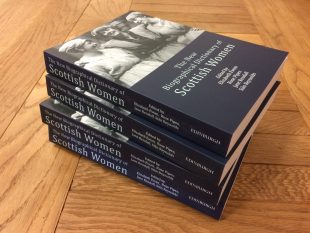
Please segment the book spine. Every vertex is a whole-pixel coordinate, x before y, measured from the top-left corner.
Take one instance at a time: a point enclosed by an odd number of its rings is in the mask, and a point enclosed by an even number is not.
[[[157,127],[153,127],[151,123],[147,123],[140,121],[138,117],[133,118],[128,114],[122,114],[121,111],[112,108],[103,103],[93,99],[93,98],[78,91],[72,86],[65,83],[58,79],[48,76],[46,78],[47,89],[49,96],[74,109],[75,110],[87,115],[101,124],[109,128],[126,136],[137,143],[169,159],[175,163],[201,175],[208,176],[215,180],[220,180],[225,164],[213,159],[214,153],[204,154],[188,146],[190,143],[178,140],[179,137],[175,137],[168,135]]]
[[[43,122],[54,128],[63,130],[73,138],[93,147],[97,148],[106,153],[112,154],[116,158],[140,168],[144,168],[156,173],[159,177],[167,179],[179,185],[182,189],[191,191],[195,190],[196,196],[207,200],[211,203],[216,204],[218,200],[223,187],[212,184],[212,182],[200,176],[198,176],[183,168],[151,153],[147,152],[141,148],[137,148],[125,142],[116,139],[84,124],[73,119],[60,114],[53,110],[41,106],[41,113]]]
[[[86,144],[52,127],[49,127],[49,140],[53,143],[67,149],[116,172],[149,187],[174,199],[183,203],[208,215],[217,219],[219,219],[223,209],[223,205],[216,206],[208,201],[200,198],[195,195],[195,192],[189,192],[184,190],[175,183],[165,178],[160,177],[153,171],[134,166],[130,163],[116,159],[112,156]]]
[[[76,86],[97,96],[111,103],[124,108],[129,111],[134,113],[149,120],[198,144],[219,154],[219,156],[225,157],[229,153],[228,149],[232,135],[229,134],[213,126],[204,123],[183,113],[150,99],[135,92],[128,88],[126,88],[117,83],[101,77],[74,64],[67,62],[60,58],[52,55],[45,51],[44,55],[47,72],[59,78],[64,81]]]

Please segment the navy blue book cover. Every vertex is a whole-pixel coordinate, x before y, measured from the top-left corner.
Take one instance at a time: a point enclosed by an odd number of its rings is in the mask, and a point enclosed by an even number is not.
[[[209,193],[210,191],[203,189],[197,189],[196,184],[190,184],[192,185],[191,189],[186,189],[179,183],[171,180],[165,176],[161,176],[155,171],[142,166],[135,166],[134,164],[117,158],[113,155],[108,154],[78,140],[60,129],[50,126],[49,127],[49,137],[50,141],[69,150],[95,162],[105,167],[109,168],[118,173],[126,176],[177,200],[217,219],[220,219],[232,188],[237,176],[238,172],[247,149],[248,143],[245,146],[240,157],[235,163],[229,175],[226,179],[226,183],[221,192],[221,194],[216,204],[210,200],[210,195],[201,195],[200,190]],[[135,161],[138,158],[134,158]]]
[[[79,87],[145,118],[181,135],[224,156],[229,153],[262,102],[276,81],[279,70],[287,56],[286,52],[281,51],[223,36],[143,14],[138,12],[130,12],[110,22],[63,44],[47,50],[44,52],[47,71],[61,79]]]
[[[88,118],[75,112],[70,109],[60,105],[56,102],[50,100],[42,103],[41,110],[43,122],[50,126],[53,130],[59,132],[53,138],[53,142],[81,154],[85,157],[112,168],[117,164],[121,167],[115,170],[124,171],[120,173],[126,174],[129,167],[136,167],[141,171],[143,170],[156,173],[158,177],[180,187],[184,190],[192,191],[196,196],[211,203],[215,206],[218,202],[223,192],[232,173],[232,169],[227,175],[221,185],[219,186],[213,184],[203,177],[195,174],[154,154],[147,152],[143,148],[129,144],[126,137],[109,132],[106,128],[99,125],[95,122]],[[88,148],[91,152],[86,152]],[[108,159],[110,163],[104,161]]]
[[[242,149],[252,134],[267,108],[265,100],[257,112],[259,113],[254,116],[251,122],[237,142],[236,147],[232,152],[230,157],[226,159],[219,156],[215,153],[191,142],[181,137],[151,123],[121,108],[111,104],[95,96],[90,93],[66,83],[48,74],[46,80],[48,94],[53,98],[70,107],[75,110],[80,112],[86,115],[114,131],[122,134],[137,143],[151,150],[156,153],[165,157],[175,163],[193,172],[206,176],[214,177],[215,180],[219,180],[219,184],[223,180],[235,161],[238,157]]]
[[[226,185],[226,181],[230,174],[230,172],[228,172],[222,183],[218,185],[218,179],[213,179],[213,177],[201,176],[178,165],[154,153],[131,141],[123,135],[112,131],[86,116],[78,112],[71,109],[55,100],[49,99],[41,103],[41,114],[43,122],[52,127],[75,139],[84,143],[85,147],[91,147],[103,152],[105,154],[109,154],[114,155],[114,157],[127,163],[131,163],[142,168],[149,169],[170,180],[180,185],[185,189],[192,189],[193,186],[199,187],[198,189],[201,196],[206,196],[215,203],[216,203],[223,189]],[[243,149],[242,147],[237,159],[239,158]]]
[[[210,191],[210,187],[218,191],[225,185],[225,178],[221,184],[219,182],[219,177],[205,176],[198,176],[197,173],[182,168],[176,164],[169,161],[136,144],[120,133],[113,131],[95,121],[87,116],[64,105],[55,100],[50,99],[41,103],[41,113],[43,122],[62,130],[76,137],[80,140],[84,140],[85,144],[97,143],[92,146],[103,146],[102,148],[106,149],[105,145],[106,141],[113,145],[114,148],[117,143],[119,150],[123,151],[123,154],[135,154],[142,155],[146,157],[152,158],[158,161],[157,164],[164,163],[163,167],[168,167],[169,172],[166,174],[175,174],[176,179],[183,179],[187,177],[196,177],[196,181],[191,182],[201,187],[204,187]],[[272,93],[271,91],[264,103],[256,114],[256,118],[253,118],[251,123],[257,122],[257,119],[270,103],[278,86],[275,86]],[[87,137],[79,131],[87,132]],[[239,157],[242,151],[240,151],[237,157]],[[251,124],[247,127],[251,128]],[[182,184],[186,182],[180,181]]]

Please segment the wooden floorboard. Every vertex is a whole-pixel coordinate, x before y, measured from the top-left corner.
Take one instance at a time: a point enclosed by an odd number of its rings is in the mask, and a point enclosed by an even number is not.
[[[54,232],[78,163],[79,157],[75,156],[48,143],[47,131],[47,127],[41,123],[39,108],[39,103],[47,97],[45,81],[45,75],[35,77],[41,81],[33,88],[31,93],[6,130],[0,140],[0,210],[2,210],[0,216],[0,232]],[[101,20],[108,20],[128,10],[130,5],[130,1],[125,1],[114,4],[107,1],[101,1],[101,7],[109,11],[105,14],[98,13],[94,20],[94,11],[101,10],[97,6],[90,4],[85,11],[80,7],[81,19],[75,26],[73,30],[69,29],[64,30],[61,38],[56,32],[54,40],[58,40],[57,43],[61,43],[68,37],[79,34]],[[36,56],[40,57],[43,73],[43,47]],[[16,84],[12,81],[11,87]],[[34,61],[30,64],[37,65]],[[48,31],[50,34],[54,31]]]
[[[278,201],[279,202],[297,202],[304,203],[308,202],[310,191],[308,189],[310,182],[307,178],[310,174],[310,169],[306,166],[289,166],[266,164],[261,164],[245,163],[241,168],[241,170],[230,198],[230,200]],[[101,194],[105,196],[109,193],[123,193],[130,191],[130,195],[142,195],[150,190],[149,188],[144,189],[140,189],[141,185],[134,181],[130,182],[130,188],[128,188],[127,178],[116,179],[120,176],[107,169],[103,169],[98,165],[84,158],[82,158],[80,162],[72,184],[70,191],[76,191]],[[159,192],[154,192],[154,196],[161,196]],[[294,189],[290,188],[293,186],[297,187]]]
[[[85,159],[81,159],[56,232],[83,232],[87,230],[91,232],[101,232],[104,228],[104,232],[239,232],[307,232],[310,218],[308,213],[310,206],[308,185],[309,168],[305,167],[261,165],[244,164],[232,192],[231,197],[227,204],[223,219],[219,222],[203,216],[198,212],[142,185],[125,177],[118,175],[107,169],[103,169],[98,165]]]
[[[0,0],[0,52],[0,215],[0,233],[46,232],[114,232],[170,232],[174,233],[197,232],[240,232],[253,233],[261,232],[308,233],[310,228],[310,91],[310,41],[309,24],[310,1],[304,0],[263,0],[259,1],[249,0],[127,0],[96,0],[58,1]],[[60,43],[116,17],[129,10],[139,10],[151,15],[165,18],[251,42],[289,51],[289,57],[280,76],[282,84],[273,103],[257,128],[250,144],[244,161],[223,215],[223,219],[219,222],[199,212],[138,183],[65,150],[48,142],[47,129],[41,122],[38,104],[47,97],[44,76],[44,64],[42,50]]]
[[[221,33],[257,33],[257,32],[250,15],[244,4],[240,1],[218,1],[218,3],[211,1],[178,1],[177,5],[172,1],[134,1],[130,9],[136,11],[142,11],[150,15],[152,15],[183,23],[194,27],[203,28],[209,31]]]
[[[0,68],[1,72],[0,79],[0,97],[1,101],[0,110],[0,137],[4,132],[41,76],[44,70],[44,62],[42,58],[42,51],[64,40],[81,15],[90,0],[66,1],[55,1],[51,0],[47,1],[33,0],[15,0],[5,2],[0,9],[0,32],[2,36],[0,38],[1,49],[0,56]]]
[[[284,68],[284,76],[292,95],[297,103],[300,110],[308,126],[310,126],[310,83],[309,81],[310,77],[309,73],[310,61],[309,51],[310,45],[310,36],[309,31],[305,26],[310,19],[303,21],[303,14],[305,11],[310,12],[309,2],[305,1],[279,1],[265,0],[261,1],[249,0],[245,0],[246,5],[251,15],[259,33],[266,44],[273,47],[289,51],[289,57]],[[292,10],[292,6],[297,6]]]
[[[251,163],[279,164],[290,166],[290,165],[294,165],[309,166],[310,162],[309,154],[310,148],[310,143],[309,136],[284,135],[266,134],[254,134],[252,140],[248,149],[247,155],[244,160],[244,162]]]
[[[300,113],[295,101],[291,98],[285,79],[283,83],[274,102],[258,127],[249,148],[245,162],[241,170],[222,221],[220,224],[215,224],[212,220],[199,218],[191,208],[180,206],[171,208],[169,203],[174,201],[123,177],[116,180],[117,175],[107,170],[103,172],[100,167],[84,159],[80,161],[56,232],[82,232],[87,229],[99,233],[101,228],[108,232],[237,232],[294,232],[306,232],[309,226],[308,222],[309,216],[304,214],[309,212],[309,168],[306,164],[310,164],[309,155],[310,148],[309,129]],[[233,15],[228,13],[220,19],[220,10],[214,9],[204,1],[206,9],[201,2],[200,9],[193,3],[181,2],[182,7],[173,8],[170,2],[163,2],[148,4],[144,1],[133,1],[132,10],[141,10],[153,15],[167,18],[203,28],[237,38],[264,45],[264,41],[253,26],[253,22],[248,12],[232,19]],[[191,3],[196,6],[191,8],[191,15],[182,16]],[[234,9],[244,9],[245,5],[234,2]],[[90,221],[82,221],[82,217],[87,217]],[[96,202],[100,202],[100,206],[96,206]],[[211,6],[216,3],[210,1]],[[165,9],[160,11],[160,7]],[[125,213],[120,215],[120,211]],[[161,201],[157,200],[162,197]],[[229,4],[226,0],[225,4]]]
[[[47,128],[41,122],[38,104],[46,97],[45,82],[41,81],[35,88],[25,102],[24,106],[20,110],[0,140],[0,188],[0,232],[53,232],[56,225],[76,168],[78,161],[78,157],[71,155],[63,156],[64,152],[48,143],[47,132]]]
[[[260,123],[255,131],[256,134],[260,134],[260,133],[264,134],[283,135],[300,135],[309,136],[310,134],[310,133],[309,129],[301,115],[300,112],[293,111],[289,111],[269,110],[271,111],[267,111],[264,117]]]

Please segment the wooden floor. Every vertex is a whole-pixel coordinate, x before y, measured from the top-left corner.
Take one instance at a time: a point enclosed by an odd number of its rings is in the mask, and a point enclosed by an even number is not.
[[[29,232],[171,232],[179,233],[186,232],[256,232],[310,232],[310,70],[310,0],[150,0],[75,0],[0,0],[0,177],[0,232],[18,233]],[[281,77],[283,83],[274,103],[265,116],[256,131],[224,213],[222,221],[217,221],[150,189],[57,147],[48,142],[47,127],[41,123],[38,104],[47,97],[44,78],[44,65],[42,51],[103,23],[129,10],[137,10],[211,31],[289,51],[290,55]]]

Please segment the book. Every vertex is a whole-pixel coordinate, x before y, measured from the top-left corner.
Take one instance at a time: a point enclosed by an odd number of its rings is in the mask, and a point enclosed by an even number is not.
[[[227,185],[231,172],[227,174],[222,184],[218,185],[211,180],[203,176],[200,176],[162,157],[157,155],[134,143],[127,140],[129,139],[119,133],[115,134],[107,128],[99,124],[90,118],[63,105],[54,99],[49,99],[41,103],[41,114],[43,122],[59,132],[58,137],[54,136],[54,141],[69,149],[76,151],[88,158],[107,165],[107,162],[101,162],[107,159],[113,160],[114,164],[123,164],[123,169],[115,169],[122,173],[126,173],[126,166],[133,166],[145,170],[145,169],[156,173],[159,177],[169,179],[172,183],[176,184],[183,189],[190,191],[194,188],[196,196],[216,205]],[[109,162],[108,167],[116,167]],[[90,147],[90,153],[85,150]]]
[[[113,160],[114,156],[110,155],[90,146],[89,144],[85,144],[62,131],[58,129],[49,126],[49,138],[51,142],[62,147],[87,158],[122,175],[126,176],[153,189],[187,205],[208,215],[217,219],[220,219],[237,175],[244,156],[248,145],[248,142],[247,144],[238,160],[233,167],[230,178],[227,180],[227,184],[222,193],[222,195],[217,205],[212,204],[208,200],[208,195],[201,197],[197,196],[197,191],[194,187],[190,190],[184,190],[179,183],[171,181],[170,179],[164,176],[160,176],[155,170],[145,169],[142,167],[138,167],[120,160],[116,161]],[[95,156],[87,156],[92,154]],[[72,145],[69,148],[68,145]]]
[[[166,161],[165,159],[157,155],[145,148],[131,141],[123,135],[117,132],[111,130],[81,113],[61,104],[57,101],[50,99],[41,103],[41,113],[43,122],[57,128],[63,129],[72,134],[76,134],[79,140],[84,140],[86,144],[94,142],[106,149],[106,151],[109,151],[107,145],[100,142],[111,142],[113,138],[115,145],[117,142],[121,145],[119,147],[123,154],[130,153],[137,154],[141,154],[144,156],[148,156],[152,158],[156,158],[161,161]],[[191,182],[207,190],[209,190],[215,187],[222,187],[225,183],[224,181],[220,182],[218,177],[202,176],[198,176],[197,173],[184,169],[189,172],[195,174],[195,177],[199,177],[196,182]],[[275,93],[271,92],[268,99],[265,100],[265,105],[260,107],[260,112],[255,113],[257,114],[256,119],[253,119],[253,124],[257,124],[257,120],[261,115],[261,114],[269,105]],[[169,173],[177,172],[177,176],[181,174],[181,180],[187,176],[170,167]],[[91,136],[80,133],[78,129],[83,129],[82,132],[87,132],[86,128],[92,131]],[[252,125],[249,124],[247,134],[251,133]],[[175,167],[170,161],[165,166],[170,166]],[[99,133],[96,133],[96,131],[90,127],[96,128]],[[274,91],[278,88],[275,85]],[[117,154],[120,156],[121,153]]]
[[[260,114],[257,114],[257,118],[254,117],[253,124],[247,127],[236,144],[235,149],[229,158],[222,158],[215,153],[191,142],[169,131],[155,125],[121,108],[111,104],[91,94],[64,82],[48,74],[46,80],[48,94],[53,98],[58,100],[62,103],[90,117],[99,123],[118,133],[122,134],[131,140],[151,150],[156,153],[165,157],[185,168],[201,175],[213,177],[221,183],[226,176],[228,172],[239,155],[246,142],[250,137],[263,115],[265,111],[258,110]],[[262,108],[266,110],[268,108],[262,103]]]
[[[225,157],[229,154],[256,111],[277,80],[277,76],[287,56],[287,52],[277,50],[231,38],[150,16],[137,12],[129,12],[76,38],[44,51],[46,68],[49,73],[84,90],[157,124]]]

